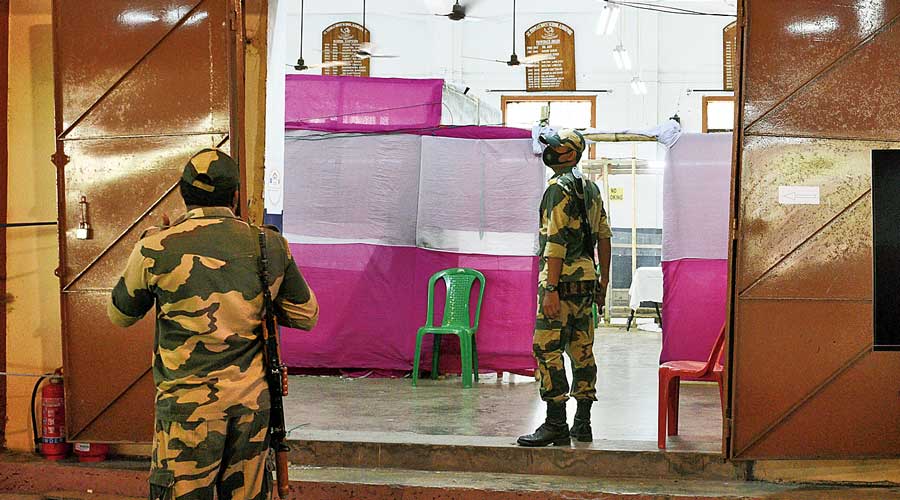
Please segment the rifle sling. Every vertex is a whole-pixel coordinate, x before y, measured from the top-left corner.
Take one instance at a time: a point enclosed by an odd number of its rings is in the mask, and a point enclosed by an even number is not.
[[[576,199],[579,191],[582,197],[581,203],[577,203],[579,210],[581,221],[581,226],[587,248],[587,252],[595,270],[597,266],[594,254],[595,245],[592,228],[588,217],[587,200],[587,195],[583,179],[576,177]]]

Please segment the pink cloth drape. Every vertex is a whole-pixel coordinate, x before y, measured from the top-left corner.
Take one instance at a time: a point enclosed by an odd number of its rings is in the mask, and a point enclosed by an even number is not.
[[[425,323],[428,280],[433,273],[446,268],[468,267],[480,270],[486,276],[486,289],[477,339],[480,371],[534,372],[535,364],[531,351],[536,305],[536,257],[519,257],[455,254],[415,248],[360,244],[290,244],[295,260],[320,301],[321,315],[319,323],[311,333],[285,329],[282,339],[283,356],[292,367],[321,368],[411,370],[416,330]],[[459,372],[458,341],[453,337],[443,339],[441,366],[444,371]],[[443,309],[444,291],[440,281],[436,288],[435,321],[439,324]],[[424,360],[430,363],[431,338],[427,336],[423,348]]]
[[[311,75],[286,75],[285,128],[341,132],[378,132],[420,129],[438,127],[441,121],[443,80],[436,79],[366,78]]]
[[[685,360],[706,361],[726,316],[727,278],[728,266],[727,259],[681,259],[662,263],[664,286],[664,300],[662,310],[664,321],[662,363],[673,360]]]

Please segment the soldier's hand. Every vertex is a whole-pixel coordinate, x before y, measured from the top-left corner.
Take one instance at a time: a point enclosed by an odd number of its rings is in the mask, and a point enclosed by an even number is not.
[[[548,318],[555,319],[559,316],[560,310],[560,301],[558,292],[545,292],[543,297],[542,306],[544,316]]]
[[[598,304],[605,303],[608,287],[608,281],[603,281],[601,280],[598,285],[595,291],[595,299],[597,299]]]

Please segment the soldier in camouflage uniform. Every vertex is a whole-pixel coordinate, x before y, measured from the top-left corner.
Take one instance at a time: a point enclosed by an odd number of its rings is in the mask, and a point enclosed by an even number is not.
[[[585,148],[584,136],[574,130],[562,130],[540,137],[544,145],[543,162],[555,171],[541,201],[539,242],[540,246],[539,297],[533,348],[537,363],[541,397],[547,404],[546,421],[532,434],[518,438],[518,444],[524,446],[569,445],[572,437],[579,441],[591,442],[590,411],[595,397],[596,367],[593,352],[594,327],[591,317],[595,296],[601,308],[608,284],[611,232],[598,187],[574,170]],[[571,431],[567,425],[565,405],[570,396],[577,400],[577,410]],[[562,355],[565,351],[572,365],[573,379],[571,391],[567,379]],[[600,270],[599,284],[594,262],[594,248],[591,240],[599,246]],[[587,220],[592,237],[585,235],[583,220]]]
[[[155,306],[156,328],[153,373],[156,387],[155,430],[150,481],[151,499],[173,500],[212,499],[215,491],[219,500],[269,498],[271,474],[267,468],[268,446],[269,394],[264,372],[261,336],[262,288],[259,276],[259,229],[237,218],[233,211],[238,204],[239,170],[236,162],[220,150],[206,149],[195,155],[186,165],[179,185],[188,212],[169,226],[149,229],[134,247],[123,274],[113,290],[107,313],[112,322],[124,328],[135,323]],[[317,300],[297,268],[285,239],[271,229],[265,229],[269,262],[270,288],[279,322],[285,326],[310,330],[319,318]]]

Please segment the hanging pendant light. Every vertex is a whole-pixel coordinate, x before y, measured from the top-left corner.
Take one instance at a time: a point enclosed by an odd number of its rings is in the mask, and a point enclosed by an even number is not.
[[[614,59],[618,69],[621,70],[630,71],[632,67],[631,59],[627,51],[621,43],[613,50]]]
[[[607,3],[604,7],[599,16],[596,28],[596,33],[599,35],[611,35],[615,30],[621,10],[618,5]]]
[[[635,76],[631,81],[630,85],[633,93],[636,95],[643,95],[647,94],[647,88],[646,83],[637,76]]]

